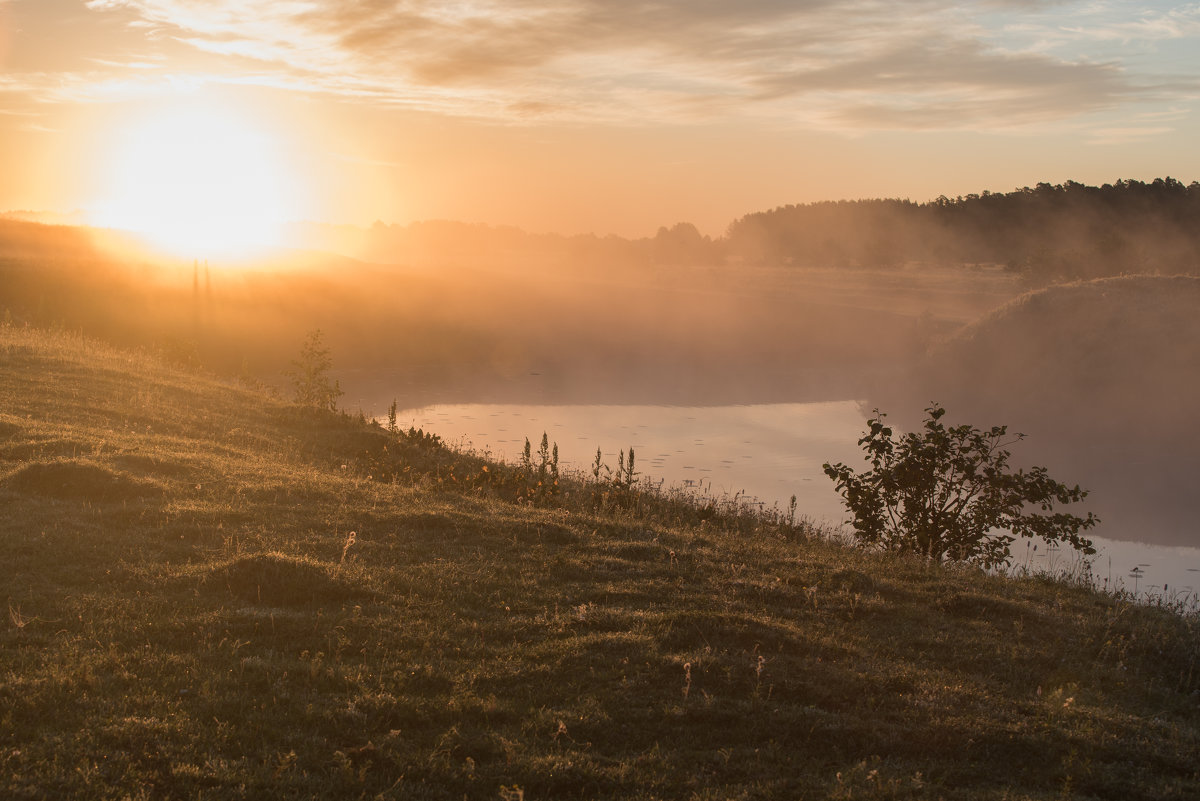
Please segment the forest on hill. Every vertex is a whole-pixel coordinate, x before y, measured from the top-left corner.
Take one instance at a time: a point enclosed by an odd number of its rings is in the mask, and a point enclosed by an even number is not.
[[[514,228],[441,221],[389,225],[379,222],[369,228],[302,225],[293,232],[308,247],[347,253],[371,262],[441,266],[479,265],[483,253],[490,267],[553,267],[579,270],[616,265],[643,269],[655,266],[790,265],[804,267],[889,268],[912,264],[925,266],[998,265],[1023,276],[1033,285],[1130,273],[1193,274],[1200,266],[1200,183],[1185,184],[1169,177],[1150,181],[1122,180],[1096,187],[1072,181],[1061,184],[1040,183],[1005,193],[987,192],[920,202],[903,199],[838,200],[785,206],[747,214],[731,223],[722,237],[707,237],[688,221],[660,227],[654,237],[634,239],[588,235],[532,234]]]
[[[998,264],[1024,275],[1035,284],[1131,273],[1195,273],[1200,266],[1200,183],[1185,184],[1169,177],[1148,183],[1126,179],[1096,187],[1070,181],[1060,185],[1041,183],[1006,193],[984,193],[917,203],[906,200],[871,200],[828,202],[784,207],[745,216],[731,225],[725,239],[726,256],[739,260],[807,265],[882,266],[913,262],[947,264]]]
[[[1168,176],[1147,182],[1125,179],[1094,187],[1070,180],[1060,184],[1041,183],[1004,193],[989,192],[920,202],[897,198],[841,200],[788,205],[747,214],[733,221],[721,237],[705,236],[689,221],[661,226],[654,237],[628,238],[590,234],[531,233],[514,227],[440,220],[393,224],[378,221],[369,227],[306,222],[293,224],[288,233],[293,248],[336,253],[370,263],[445,268],[595,271],[641,271],[655,266],[708,267],[752,265],[834,268],[892,268],[907,265],[932,266],[995,265],[1023,276],[1032,285],[1126,274],[1194,274],[1200,271],[1200,182],[1184,183]],[[68,227],[45,226],[49,231],[33,232],[22,214],[8,214],[0,223],[0,258],[61,245]],[[76,251],[84,246],[81,234],[66,236]]]

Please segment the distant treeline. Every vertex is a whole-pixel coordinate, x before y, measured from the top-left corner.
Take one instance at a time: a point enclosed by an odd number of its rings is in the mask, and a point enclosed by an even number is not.
[[[829,202],[787,206],[748,215],[732,223],[722,244],[726,259],[755,263],[790,263],[809,266],[876,267],[914,262],[942,264],[998,264],[1022,273],[1036,283],[1130,273],[1200,273],[1200,182],[1187,185],[1169,177],[1148,183],[1126,179],[1096,187],[1070,181],[1060,185],[1044,183],[1000,195],[987,192],[950,199],[943,196],[926,203],[889,199]]]
[[[1033,284],[1120,273],[1200,273],[1200,186],[1167,179],[1090,187],[1077,183],[935,201],[871,200],[790,206],[742,217],[715,239],[682,222],[643,239],[525,233],[517,229],[449,222],[354,227],[300,226],[297,246],[357,255],[364,261],[323,254],[283,252],[247,265],[142,257],[112,232],[0,219],[0,324],[59,326],[124,345],[152,348],[176,360],[231,373],[277,376],[312,328],[325,330],[339,368],[372,372],[387,366],[430,387],[518,384],[535,376],[547,393],[572,391],[592,402],[630,399],[631,389],[656,384],[676,393],[671,402],[720,395],[722,402],[790,398],[836,373],[895,363],[922,351],[929,340],[1007,300],[1022,287],[1001,270],[957,270],[963,264],[1000,264],[1025,274]]]
[[[304,247],[347,253],[371,262],[442,267],[538,268],[578,270],[623,268],[641,270],[655,266],[792,265],[811,267],[877,268],[912,264],[946,266],[969,264],[999,265],[1026,276],[1033,284],[1132,273],[1200,273],[1200,184],[1162,178],[1149,182],[1123,180],[1097,187],[1070,181],[1060,185],[1044,183],[1006,193],[987,192],[920,203],[897,199],[831,201],[787,206],[747,215],[733,222],[722,237],[706,237],[687,221],[661,228],[654,237],[634,239],[588,235],[531,234],[515,228],[442,221],[389,225],[379,222],[367,229],[306,224],[293,232]]]

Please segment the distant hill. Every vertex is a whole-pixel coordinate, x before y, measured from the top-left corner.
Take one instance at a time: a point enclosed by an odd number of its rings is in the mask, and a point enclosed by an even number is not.
[[[908,396],[895,406],[911,410],[934,399],[946,405],[952,416],[977,425],[1004,424],[1031,437],[1013,452],[1054,465],[1062,480],[1081,483],[1095,492],[1089,503],[1106,518],[1105,534],[1120,539],[1140,539],[1165,544],[1200,545],[1196,524],[1195,481],[1200,474],[1200,429],[1196,424],[1196,401],[1200,383],[1200,277],[1130,276],[1059,285],[1020,296],[934,348],[896,394]]]

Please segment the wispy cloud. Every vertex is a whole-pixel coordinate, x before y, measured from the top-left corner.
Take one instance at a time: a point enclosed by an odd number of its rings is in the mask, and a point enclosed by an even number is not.
[[[1131,126],[1129,127],[1119,127],[1101,128],[1093,131],[1086,141],[1087,145],[1122,145],[1139,142],[1171,132],[1173,128],[1158,126]]]
[[[160,62],[142,61],[128,61],[122,62],[99,58],[91,58],[91,62],[102,67],[107,67],[119,69],[138,70],[157,70],[162,69],[164,65]]]
[[[1167,9],[1136,7],[1131,11],[1128,4],[1101,3],[1094,6],[1079,24],[1064,26],[1064,30],[1074,35],[1101,40],[1134,41],[1153,41],[1200,37],[1200,4],[1193,4]]]
[[[215,79],[334,94],[441,112],[512,120],[547,119],[640,123],[754,115],[809,127],[929,129],[1032,125],[1117,108],[1128,102],[1196,95],[1200,76],[1156,71],[1151,59],[1127,59],[1118,52],[1101,58],[1069,46],[1072,41],[1200,40],[1200,6],[1194,4],[1132,14],[1112,4],[1002,0],[973,4],[928,0],[906,2],[809,0],[696,0],[672,2],[641,0],[464,0],[452,4],[427,0],[282,0],[265,4],[238,0],[88,0],[94,14],[121,14],[153,40],[187,46],[216,60]],[[130,55],[129,70],[151,61]]]

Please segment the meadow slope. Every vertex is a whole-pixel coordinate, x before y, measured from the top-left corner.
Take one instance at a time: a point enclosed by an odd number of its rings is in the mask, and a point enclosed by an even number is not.
[[[698,798],[1186,799],[1200,797],[1200,637],[1197,620],[1043,578],[1007,578],[847,549],[780,519],[759,520],[564,480],[561,494],[540,499],[508,469],[448,452],[428,437],[390,432],[346,416],[305,414],[260,394],[75,337],[4,326],[0,332],[0,594],[7,608],[0,634],[0,796],[7,798]]]

